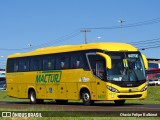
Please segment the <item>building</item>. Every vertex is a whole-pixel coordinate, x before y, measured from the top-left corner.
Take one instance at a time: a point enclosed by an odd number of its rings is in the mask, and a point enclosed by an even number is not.
[[[148,58],[147,57],[149,69],[151,69],[160,68],[160,59]]]

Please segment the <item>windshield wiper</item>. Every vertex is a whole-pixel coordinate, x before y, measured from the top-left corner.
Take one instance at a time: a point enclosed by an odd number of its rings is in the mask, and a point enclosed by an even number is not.
[[[126,68],[125,67],[122,73],[122,81],[128,81],[128,77],[129,79],[128,74],[128,69]]]
[[[135,69],[129,69],[130,74],[134,75],[135,79],[135,81],[139,81],[139,80],[134,70]],[[133,72],[132,73],[132,71],[133,71]]]

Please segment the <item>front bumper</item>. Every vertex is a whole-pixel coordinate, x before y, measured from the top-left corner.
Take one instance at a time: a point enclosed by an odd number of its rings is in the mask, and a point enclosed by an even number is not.
[[[141,100],[146,98],[147,96],[147,91],[142,91],[144,92],[139,92],[125,93],[121,93],[109,92],[107,96],[108,97],[107,100]]]

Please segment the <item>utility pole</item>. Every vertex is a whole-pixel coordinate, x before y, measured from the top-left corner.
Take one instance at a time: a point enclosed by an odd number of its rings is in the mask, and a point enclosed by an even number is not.
[[[85,30],[81,30],[81,32],[84,32],[85,37],[84,35],[85,39],[85,44],[89,43],[87,41],[87,32],[90,32],[92,30],[83,29]]]
[[[121,31],[122,33],[120,34],[123,34],[123,23],[126,21],[124,20],[118,20],[118,21],[121,25]],[[123,35],[122,36],[121,40],[122,38],[123,40]]]

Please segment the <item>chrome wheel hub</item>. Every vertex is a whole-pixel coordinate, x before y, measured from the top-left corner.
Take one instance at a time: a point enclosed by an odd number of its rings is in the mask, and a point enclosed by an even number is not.
[[[88,93],[84,93],[83,95],[84,101],[89,101],[90,99],[90,97]]]

